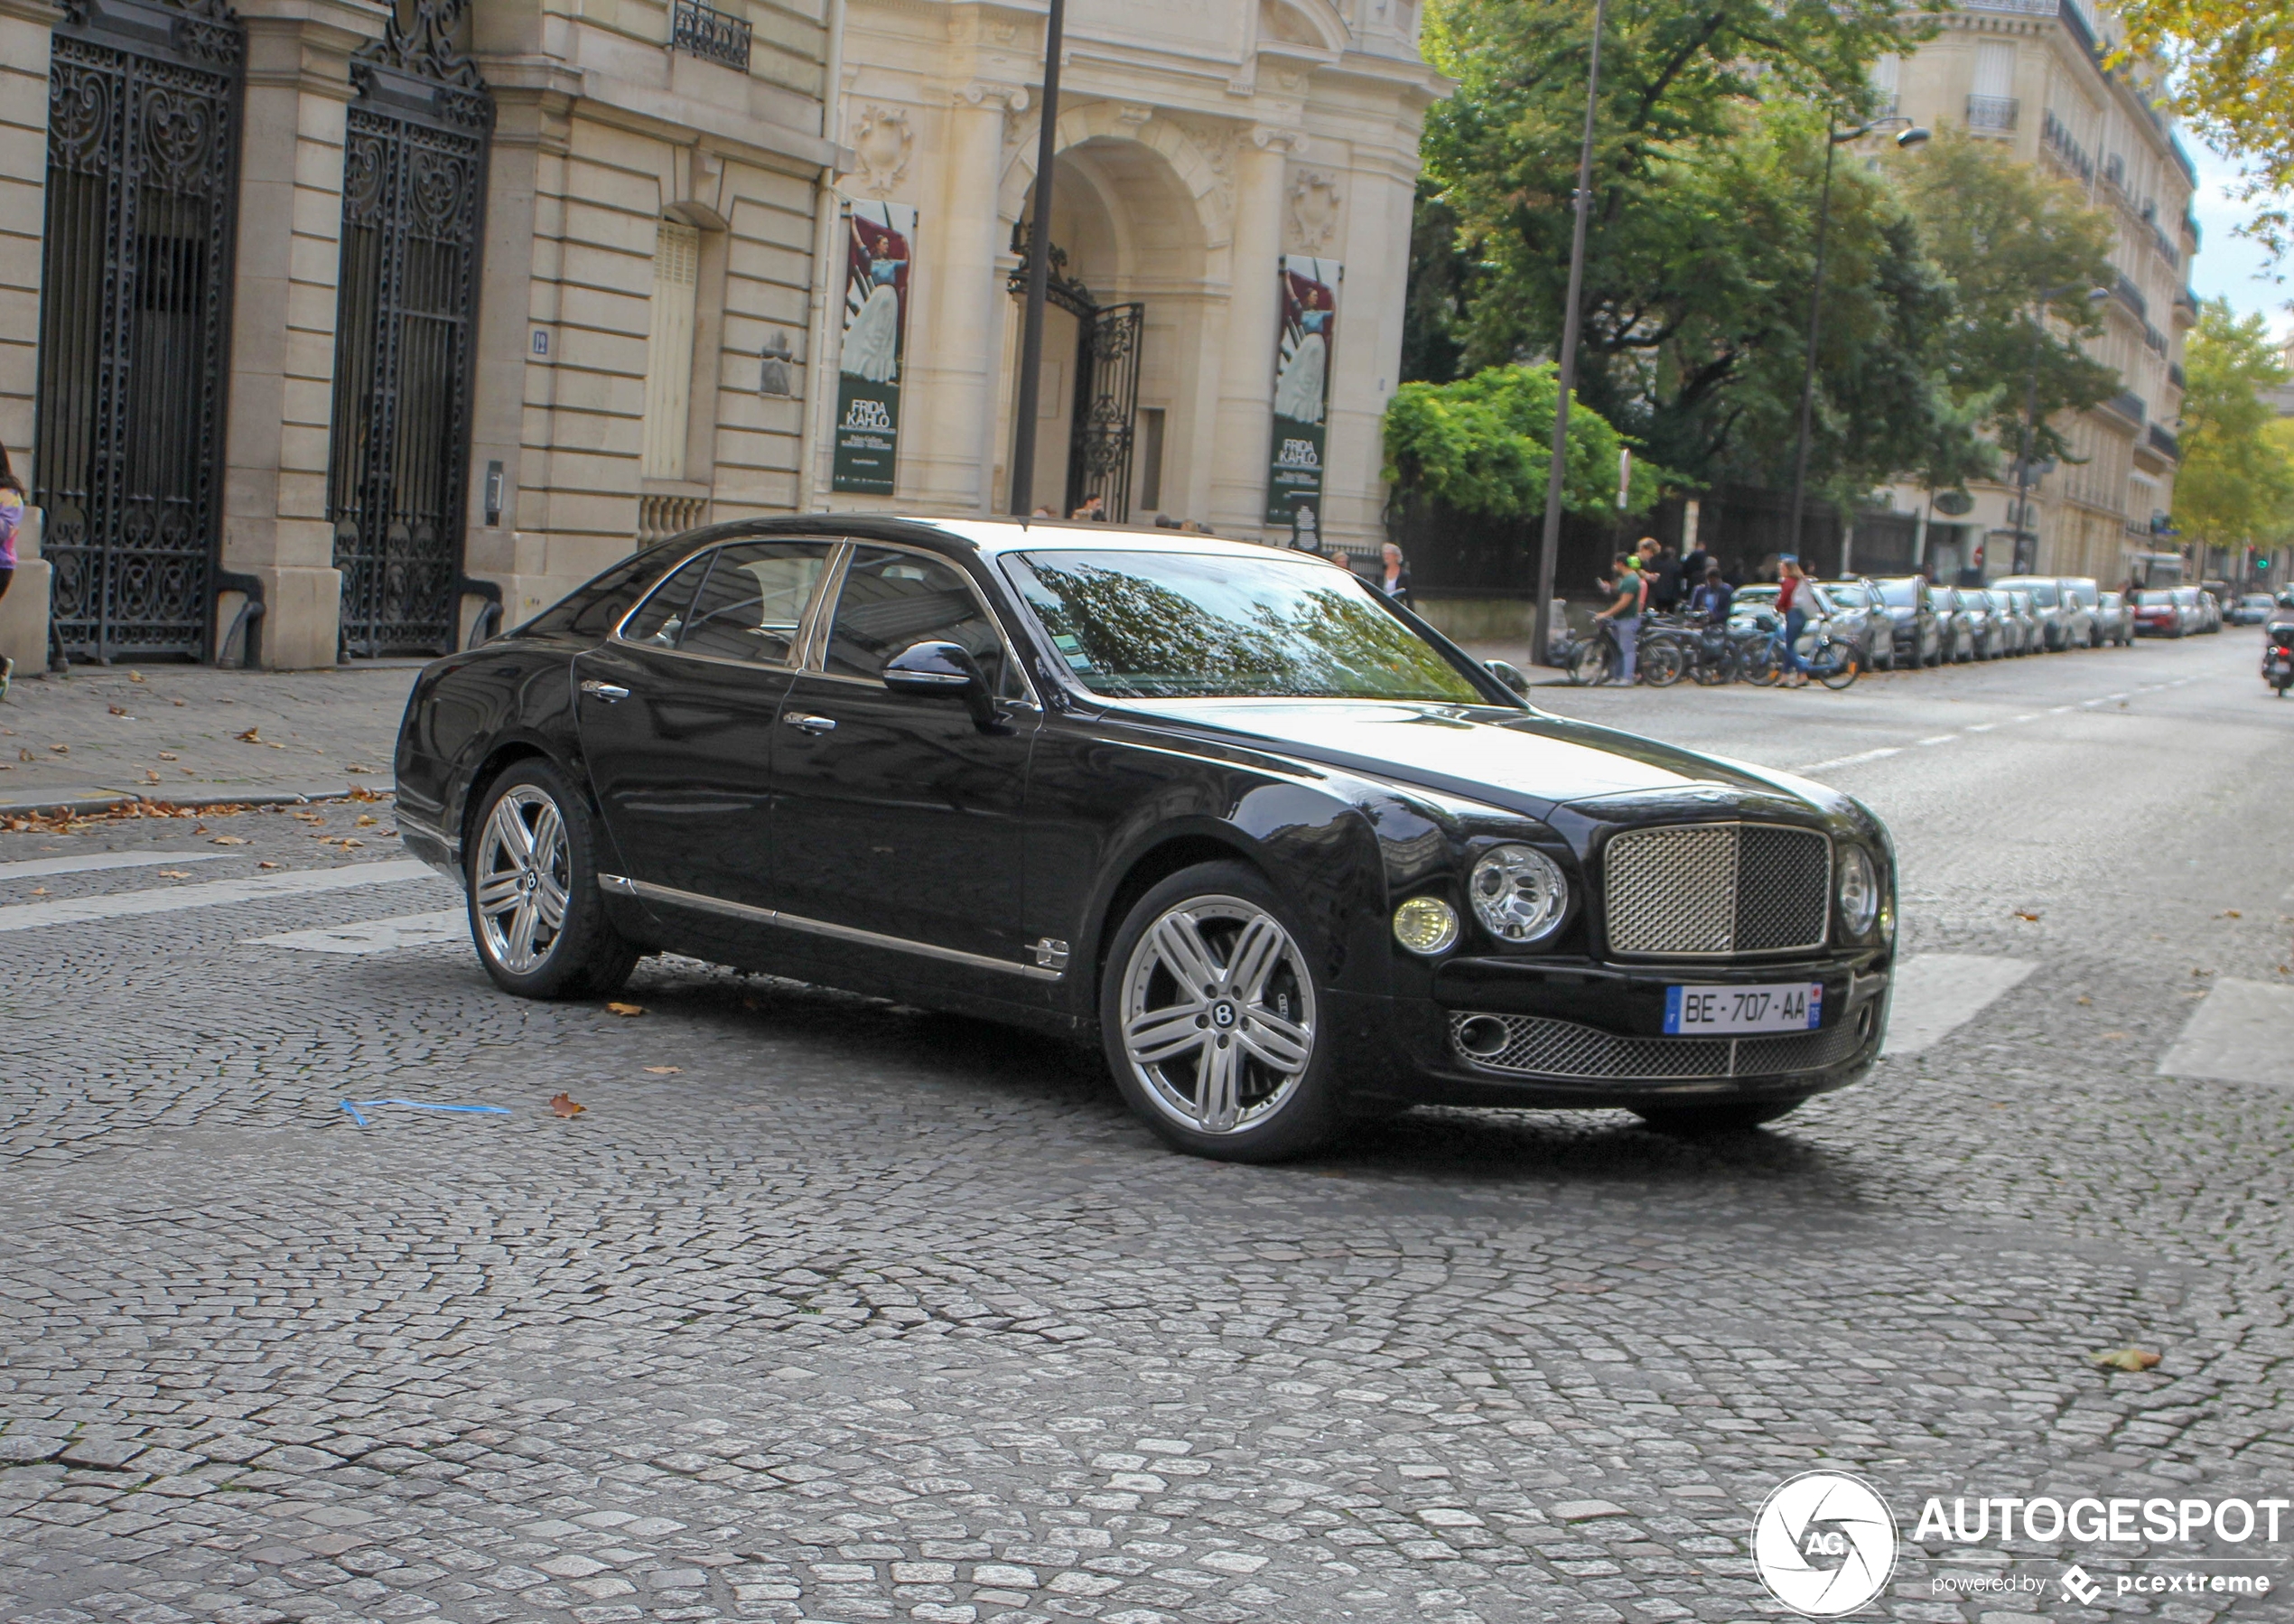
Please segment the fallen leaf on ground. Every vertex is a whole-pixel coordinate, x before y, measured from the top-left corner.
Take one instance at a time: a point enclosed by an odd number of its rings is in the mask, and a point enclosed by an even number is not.
[[[29,894],[35,896],[44,896],[50,894],[47,887],[39,887],[33,889]]]
[[[372,767],[356,763],[350,763],[346,765],[345,770],[350,773],[359,774],[370,773],[377,770]]]
[[[2131,1040],[2131,1034],[2127,1032],[2119,1031],[2104,1031],[2102,1035],[2104,1040],[2115,1041]]]
[[[159,877],[181,879],[191,877],[189,872],[168,869],[157,871]]]
[[[181,707],[186,705],[186,701],[179,697],[172,700],[172,704],[176,706]]]
[[[176,761],[181,758],[174,752],[163,751],[158,752],[158,759],[163,761]]]
[[[251,844],[247,837],[226,835],[212,836],[210,844],[227,845],[241,845]]]
[[[248,728],[237,736],[239,741],[253,743],[264,742],[259,736],[259,724]]]
[[[356,820],[357,826],[370,826],[378,823],[378,819],[371,814],[362,814]]]
[[[2203,976],[2214,974],[2212,970],[2200,967],[2194,967],[2191,971],[2192,976]]]
[[[553,1113],[561,1117],[569,1118],[583,1113],[586,1107],[572,1100],[567,1093],[561,1092],[550,1099],[548,1103]]]
[[[2039,920],[2040,915],[2036,912],[2021,910],[2016,910],[2014,916],[2026,921],[2036,922]]]
[[[107,707],[109,714],[116,716],[128,717],[129,714],[125,707],[114,705]]]
[[[49,748],[52,752],[60,754],[70,754],[70,748],[67,744],[51,744]]]
[[[260,860],[258,863],[258,868],[264,870],[275,870],[280,868],[281,864],[275,862],[268,860]]]
[[[2132,1347],[2093,1353],[2089,1357],[2089,1363],[2099,1368],[2111,1368],[2131,1372],[2140,1372],[2152,1368],[2160,1363],[2162,1356],[2157,1352]]]
[[[155,785],[161,781],[160,775],[153,769],[145,769],[145,775],[146,782]]]
[[[2240,910],[2234,909],[2225,910],[2221,917],[2230,919],[2239,919],[2243,917]]]
[[[27,762],[35,760],[33,752],[27,748],[19,747],[18,753],[19,761]]]
[[[129,681],[139,684],[144,683],[145,679],[140,672],[131,670],[126,674]]]
[[[680,1073],[681,1069],[675,1066],[653,1066],[643,1069],[650,1075],[675,1075]]]
[[[618,1016],[628,1017],[640,1016],[646,1013],[642,1006],[622,1002],[609,1002],[605,1006],[609,1013]]]
[[[2077,997],[2076,1003],[2081,1005],[2092,1005],[2092,999],[2089,995],[2082,994]]]

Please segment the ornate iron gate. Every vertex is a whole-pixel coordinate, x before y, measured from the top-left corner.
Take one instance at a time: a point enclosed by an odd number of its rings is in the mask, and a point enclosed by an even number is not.
[[[1050,247],[1047,282],[1047,300],[1078,319],[1077,378],[1071,405],[1065,512],[1074,512],[1092,495],[1100,495],[1108,521],[1127,523],[1143,331],[1143,303],[1100,305],[1087,285],[1068,273],[1068,254],[1055,243]],[[1028,222],[1024,216],[1014,227],[1011,247],[1021,262],[1009,275],[1007,286],[1015,296],[1024,296],[1030,251]]]
[[[472,351],[486,155],[493,105],[475,68],[452,41],[460,0],[419,0],[410,28],[393,17],[384,40],[362,51],[351,69],[360,93],[349,110],[328,518],[334,529],[334,564],[341,573],[341,642],[346,653],[445,652],[454,639],[466,518]]]
[[[1101,496],[1107,518],[1119,524],[1128,521],[1144,306],[1132,303],[1096,308],[1080,321],[1076,393],[1072,407],[1066,511],[1073,512],[1093,495]]]
[[[43,552],[53,566],[51,623],[66,654],[103,662],[122,655],[204,655],[211,612],[210,580],[219,522],[243,28],[222,0],[169,5],[137,0],[71,0],[52,44],[33,499],[47,512]]]

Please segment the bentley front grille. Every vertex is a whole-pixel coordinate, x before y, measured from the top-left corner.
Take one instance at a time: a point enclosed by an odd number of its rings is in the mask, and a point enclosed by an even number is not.
[[[1820,832],[1774,825],[1709,824],[1634,830],[1609,839],[1603,858],[1609,947],[1617,955],[1638,957],[1724,957],[1816,949],[1826,943],[1830,913],[1831,850],[1829,838]]]
[[[1565,1080],[1667,1082],[1769,1076],[1829,1069],[1851,1058],[1870,1031],[1869,1005],[1855,1020],[1816,1032],[1730,1039],[1621,1037],[1572,1022],[1542,1017],[1456,1013],[1450,1019],[1452,1051],[1474,1068],[1521,1076]]]

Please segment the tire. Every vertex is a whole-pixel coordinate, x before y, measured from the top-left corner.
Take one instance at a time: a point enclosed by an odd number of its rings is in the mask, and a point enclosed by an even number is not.
[[[1681,1138],[1703,1138],[1744,1133],[1786,1115],[1804,1102],[1799,1098],[1781,1101],[1739,1102],[1673,1107],[1634,1107],[1635,1112],[1653,1132]]]
[[[1585,643],[1577,652],[1569,667],[1570,681],[1576,686],[1599,686],[1609,679],[1614,668],[1609,650],[1610,646],[1606,639],[1597,638]]]
[[[1811,673],[1828,689],[1841,691],[1851,686],[1859,675],[1860,661],[1854,649],[1845,645],[1827,640],[1820,644],[1816,651],[1817,658],[1811,663]]]
[[[1665,687],[1677,685],[1687,672],[1687,660],[1684,650],[1676,639],[1664,639],[1640,649],[1637,664],[1637,674],[1641,681],[1652,686]]]
[[[486,787],[467,852],[467,909],[474,946],[490,978],[506,992],[533,999],[574,999],[605,995],[624,985],[640,955],[611,925],[599,887],[601,835],[586,798],[556,767],[539,758],[518,761]]]
[[[1112,941],[1097,999],[1104,1050],[1127,1105],[1169,1145],[1186,1153],[1231,1162],[1272,1162],[1306,1154],[1325,1142],[1341,1119],[1329,996],[1306,938],[1290,907],[1258,872],[1236,861],[1189,867],[1155,885],[1133,905]]]

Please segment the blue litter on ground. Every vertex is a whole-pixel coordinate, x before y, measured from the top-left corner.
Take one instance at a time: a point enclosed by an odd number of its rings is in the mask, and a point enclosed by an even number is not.
[[[510,1115],[509,1108],[487,1106],[432,1104],[398,1098],[356,1101],[346,1099],[340,1101],[340,1107],[351,1115],[358,1126],[368,1126],[368,1119],[362,1112],[384,1106],[397,1106],[421,1110],[443,1112]]]

